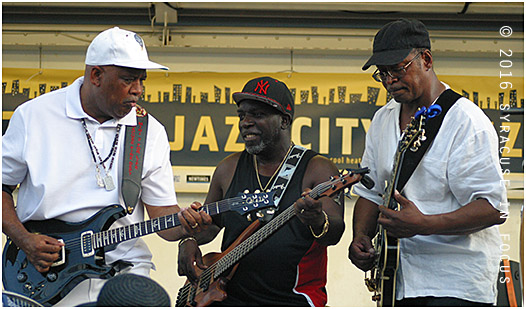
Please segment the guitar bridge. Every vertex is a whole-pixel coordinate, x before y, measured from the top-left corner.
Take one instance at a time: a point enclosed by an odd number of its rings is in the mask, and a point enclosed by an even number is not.
[[[65,246],[62,246],[60,252],[59,256],[60,255],[59,259],[58,259],[50,266],[52,267],[59,266],[65,263]],[[65,242],[61,239],[58,239],[59,242],[63,243]]]

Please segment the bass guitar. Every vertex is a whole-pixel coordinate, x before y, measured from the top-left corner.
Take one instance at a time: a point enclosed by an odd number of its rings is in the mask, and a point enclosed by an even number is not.
[[[377,232],[373,240],[373,244],[375,251],[375,260],[374,265],[370,272],[368,278],[366,273],[365,283],[369,290],[374,293],[372,300],[376,302],[379,307],[392,307],[395,303],[396,277],[399,263],[399,240],[388,235],[382,225],[378,225],[376,230]],[[390,209],[400,211],[399,205],[394,198],[394,194],[397,187],[400,175],[402,163],[407,150],[414,152],[418,151],[422,142],[426,140],[425,127],[428,112],[424,107],[415,114],[403,133],[402,139],[399,141],[390,178],[383,195],[383,205]],[[433,113],[439,112],[433,109]]]
[[[261,223],[258,219],[250,225],[227,250],[221,253],[209,253],[203,257],[203,262],[210,267],[202,271],[196,267],[196,271],[200,275],[198,284],[194,285],[187,281],[183,287],[179,290],[175,307],[208,306],[212,303],[223,301],[227,296],[225,291],[226,285],[233,275],[240,260],[271,235],[290,220],[295,214],[294,207],[291,205],[280,214],[260,228]],[[320,184],[313,188],[309,195],[312,199],[318,199],[323,196],[331,196],[351,186],[364,178],[369,171],[366,167],[337,177],[333,177],[328,181]],[[260,217],[265,215],[263,213],[257,216]]]
[[[74,223],[66,222],[54,219],[41,221],[29,221],[23,224],[29,232],[48,235],[58,239],[65,244],[60,253],[61,257],[54,263],[49,271],[41,274],[28,260],[24,252],[8,239],[4,249],[2,263],[3,268],[2,279],[5,290],[20,294],[47,306],[51,306],[57,303],[79,283],[88,278],[109,278],[115,274],[114,267],[105,264],[104,252],[112,250],[118,243],[175,227],[181,224],[176,213],[160,217],[126,226],[109,229],[116,220],[126,215],[125,209],[119,205],[111,205],[102,209],[85,221]],[[254,194],[241,194],[236,197],[204,205],[200,209],[211,215],[227,211],[235,211],[242,214],[258,209],[273,206],[274,202],[273,192]]]

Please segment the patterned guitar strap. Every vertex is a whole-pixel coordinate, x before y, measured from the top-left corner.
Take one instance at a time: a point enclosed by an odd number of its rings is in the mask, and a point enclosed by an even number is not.
[[[124,201],[126,210],[128,214],[132,214],[139,199],[141,191],[141,182],[145,148],[147,139],[148,117],[146,110],[138,105],[136,105],[137,126],[126,126],[122,179],[122,194]]]
[[[281,168],[277,176],[274,181],[270,190],[275,191],[274,200],[274,204],[278,210],[279,208],[279,204],[283,195],[287,188],[301,160],[307,149],[301,146],[294,145],[287,158]]]

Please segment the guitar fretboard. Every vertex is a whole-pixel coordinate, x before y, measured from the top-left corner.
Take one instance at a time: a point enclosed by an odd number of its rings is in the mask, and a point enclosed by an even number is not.
[[[291,219],[295,214],[294,207],[291,205],[275,218],[273,219],[220,259],[202,273],[200,282],[209,282],[213,275],[214,280],[220,277],[224,272],[237,263],[248,253]],[[315,187],[309,194],[310,197],[317,200],[322,194],[332,187],[332,183],[328,182],[329,183],[323,183]]]
[[[394,195],[395,189],[397,185],[400,173],[400,166],[404,156],[405,151],[398,151],[396,154],[391,175],[391,178],[389,182],[383,198],[383,205],[387,207],[389,207],[392,205],[391,200],[392,200]]]
[[[176,213],[133,224],[92,234],[94,235],[92,240],[94,249],[96,249],[116,244],[124,241],[154,233],[175,227],[181,225]],[[243,204],[244,200],[240,197],[232,198],[204,205],[199,209],[204,211],[211,216],[238,207],[239,204]]]

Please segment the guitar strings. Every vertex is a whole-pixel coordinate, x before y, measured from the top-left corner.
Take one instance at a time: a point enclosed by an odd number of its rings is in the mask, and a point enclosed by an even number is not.
[[[163,217],[156,218],[127,226],[120,227],[113,229],[99,232],[92,234],[91,241],[91,246],[95,249],[123,241],[129,240],[148,234],[148,229],[154,233],[154,220],[164,220],[164,229],[176,227],[180,224],[177,214],[171,214]],[[210,215],[214,215],[227,210],[237,209],[236,206],[230,206],[245,199],[241,197],[234,197],[228,199],[208,204],[201,207],[203,209]],[[71,250],[75,250],[81,247],[83,240],[79,237],[64,241],[66,247]],[[168,227],[166,219],[172,217],[173,226]],[[104,246],[97,246],[96,242],[97,237],[103,237],[100,241]],[[138,233],[134,233],[131,236],[131,227],[137,227]],[[162,222],[158,222],[158,227],[160,228]],[[120,236],[122,230],[124,233],[124,237]],[[121,239],[129,237],[129,238],[125,240]],[[163,230],[162,228],[157,231]]]
[[[289,206],[283,213],[270,222],[248,238],[220,259],[214,263],[201,274],[199,282],[210,282],[213,276],[215,281],[219,277],[234,264],[255,246],[268,237],[286,222],[295,215],[294,208]],[[180,289],[177,300],[179,305],[184,299],[184,305],[189,301],[193,301],[194,299],[188,300],[189,293],[193,292],[195,298],[195,290],[198,288],[188,283]],[[333,180],[316,186],[308,195],[313,198],[318,198],[320,194],[328,190],[332,186]]]

